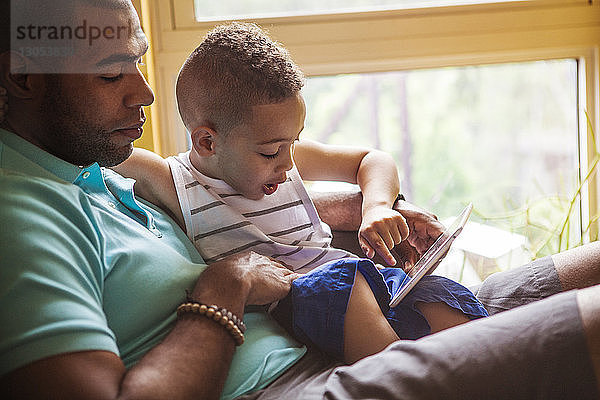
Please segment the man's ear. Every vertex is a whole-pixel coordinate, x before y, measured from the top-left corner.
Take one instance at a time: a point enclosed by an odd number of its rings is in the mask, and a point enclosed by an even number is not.
[[[192,145],[196,152],[201,156],[206,157],[211,156],[215,154],[215,144],[217,133],[212,129],[205,126],[201,126],[194,129],[191,134]]]
[[[8,51],[0,54],[0,86],[6,88],[9,96],[25,99],[30,99],[37,96],[43,85],[43,74],[30,74],[28,66],[29,61],[19,53],[14,51]]]

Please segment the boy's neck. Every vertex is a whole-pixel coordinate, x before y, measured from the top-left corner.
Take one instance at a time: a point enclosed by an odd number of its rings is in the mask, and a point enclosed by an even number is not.
[[[194,168],[204,175],[210,178],[215,179],[222,180],[222,178],[217,174],[213,172],[213,168],[211,168],[210,162],[208,162],[207,158],[200,156],[193,148],[190,150],[189,157],[190,161]]]

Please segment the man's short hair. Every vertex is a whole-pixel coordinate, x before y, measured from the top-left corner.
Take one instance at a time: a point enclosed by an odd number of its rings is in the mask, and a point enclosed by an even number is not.
[[[179,110],[187,129],[191,131],[199,126],[206,125],[224,135],[248,117],[252,106],[278,103],[298,93],[304,84],[304,77],[298,66],[293,62],[287,50],[280,44],[274,41],[257,25],[246,23],[233,23],[219,26],[210,31],[202,42],[187,59],[179,73],[176,90]]]

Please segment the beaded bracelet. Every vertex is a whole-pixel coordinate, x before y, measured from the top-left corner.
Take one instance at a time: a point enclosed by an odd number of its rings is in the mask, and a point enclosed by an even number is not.
[[[246,327],[243,321],[225,308],[220,308],[216,305],[207,305],[197,302],[188,300],[177,308],[177,316],[180,317],[187,313],[197,314],[202,315],[222,325],[230,334],[233,338],[237,346],[239,346],[244,343],[244,334]]]

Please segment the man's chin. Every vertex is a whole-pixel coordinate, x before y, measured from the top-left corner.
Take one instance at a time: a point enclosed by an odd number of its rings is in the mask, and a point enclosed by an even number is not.
[[[129,145],[121,147],[108,154],[101,156],[97,161],[100,166],[107,167],[112,167],[120,164],[130,157],[133,151],[133,143],[130,143]]]

